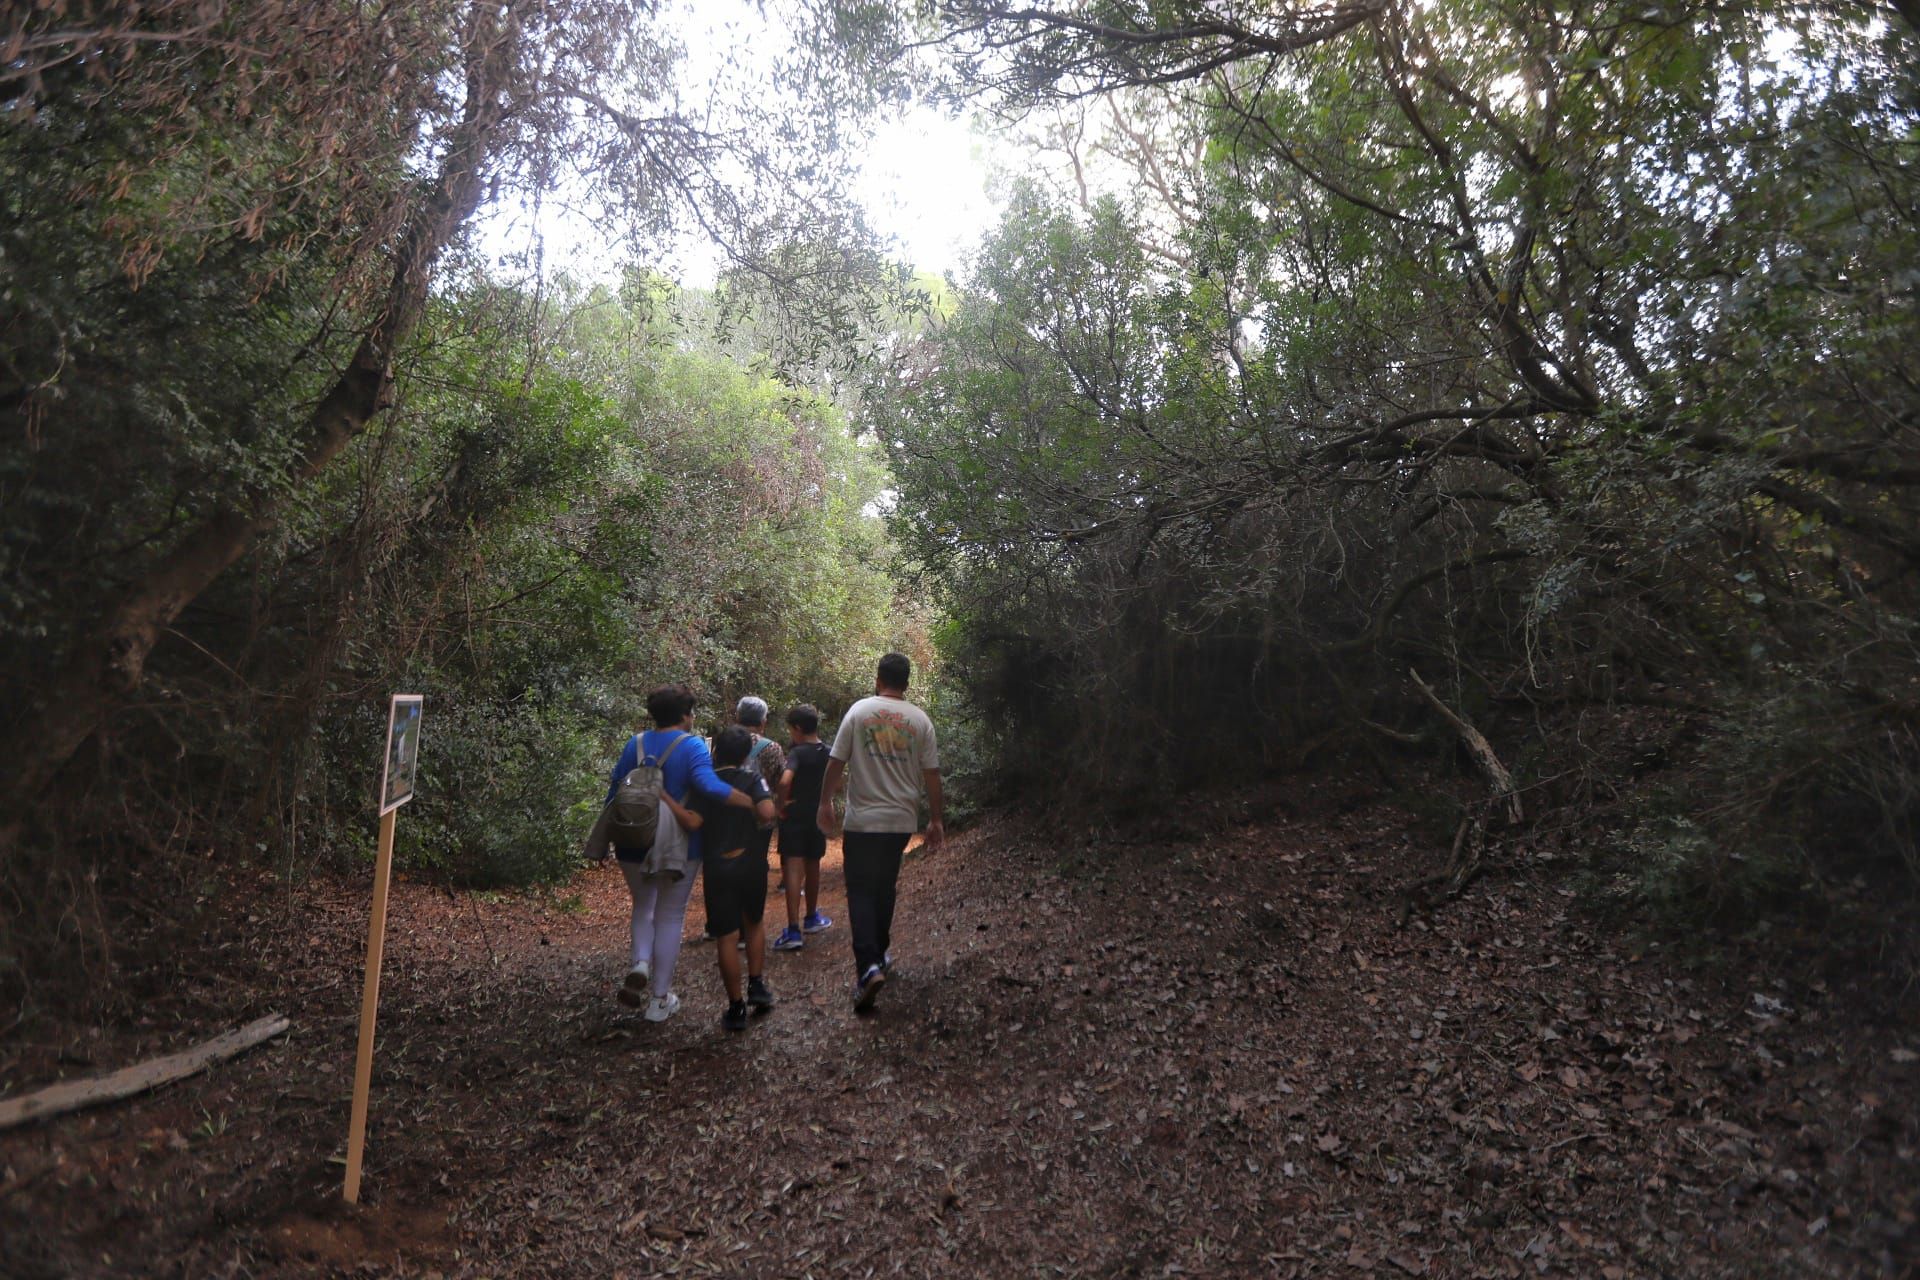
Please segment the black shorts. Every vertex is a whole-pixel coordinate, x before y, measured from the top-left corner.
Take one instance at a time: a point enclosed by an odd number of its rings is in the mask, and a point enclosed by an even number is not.
[[[827,836],[814,823],[807,823],[803,825],[784,825],[780,827],[779,842],[779,857],[784,858],[805,858],[818,861],[824,858],[827,845]]]
[[[709,935],[719,937],[741,931],[745,925],[763,921],[767,889],[768,864],[764,855],[748,849],[729,858],[710,853],[703,857],[703,898]]]

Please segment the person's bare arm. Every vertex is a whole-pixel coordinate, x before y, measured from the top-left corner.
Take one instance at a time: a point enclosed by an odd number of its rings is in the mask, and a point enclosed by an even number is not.
[[[779,778],[776,805],[778,812],[783,815],[787,814],[792,802],[792,786],[795,775],[795,771],[791,768],[784,769]]]
[[[662,791],[661,800],[669,809],[675,819],[683,829],[690,831],[700,830],[705,820],[699,813],[674,800],[670,794]]]
[[[836,824],[833,801],[843,781],[845,774],[845,762],[839,759],[830,759],[823,783],[820,803],[816,817],[817,826],[824,834],[833,835]]]
[[[943,805],[943,792],[940,771],[936,768],[923,769],[923,779],[929,805],[929,821],[923,839],[923,847],[937,852],[944,844]]]
[[[774,801],[770,795],[756,802],[755,813],[763,825],[770,824],[774,821],[776,815]]]

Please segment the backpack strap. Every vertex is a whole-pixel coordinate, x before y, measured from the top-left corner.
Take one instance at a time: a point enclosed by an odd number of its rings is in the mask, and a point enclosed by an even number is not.
[[[654,760],[647,752],[647,740],[642,732],[634,734],[634,769],[646,765],[648,760],[653,760],[653,767],[663,771],[666,766],[666,759],[692,735],[685,730],[660,753],[660,760]]]
[[[683,730],[669,745],[665,751],[654,762],[654,767],[664,769],[667,760],[679,746],[691,735]],[[638,765],[645,765],[648,758],[644,751],[637,751]],[[643,740],[636,745],[644,746]],[[636,735],[637,740],[642,735]]]

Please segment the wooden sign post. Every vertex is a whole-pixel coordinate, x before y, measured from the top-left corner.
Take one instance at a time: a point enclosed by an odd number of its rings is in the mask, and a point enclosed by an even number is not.
[[[343,1197],[348,1203],[357,1203],[363,1162],[387,903],[391,871],[396,810],[413,797],[419,745],[423,696],[399,694],[392,697],[380,795],[380,822],[351,1113]]]

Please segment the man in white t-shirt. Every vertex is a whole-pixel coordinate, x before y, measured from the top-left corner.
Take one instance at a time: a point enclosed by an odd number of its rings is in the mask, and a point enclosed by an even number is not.
[[[832,748],[817,817],[819,828],[830,835],[835,825],[833,799],[844,778],[848,782],[843,861],[855,963],[854,1009],[870,1011],[890,968],[889,945],[897,879],[906,845],[917,828],[923,790],[930,808],[924,846],[935,851],[943,844],[942,793],[936,735],[929,716],[905,698],[912,670],[908,657],[892,652],[879,660],[875,695],[858,701],[841,720]]]

